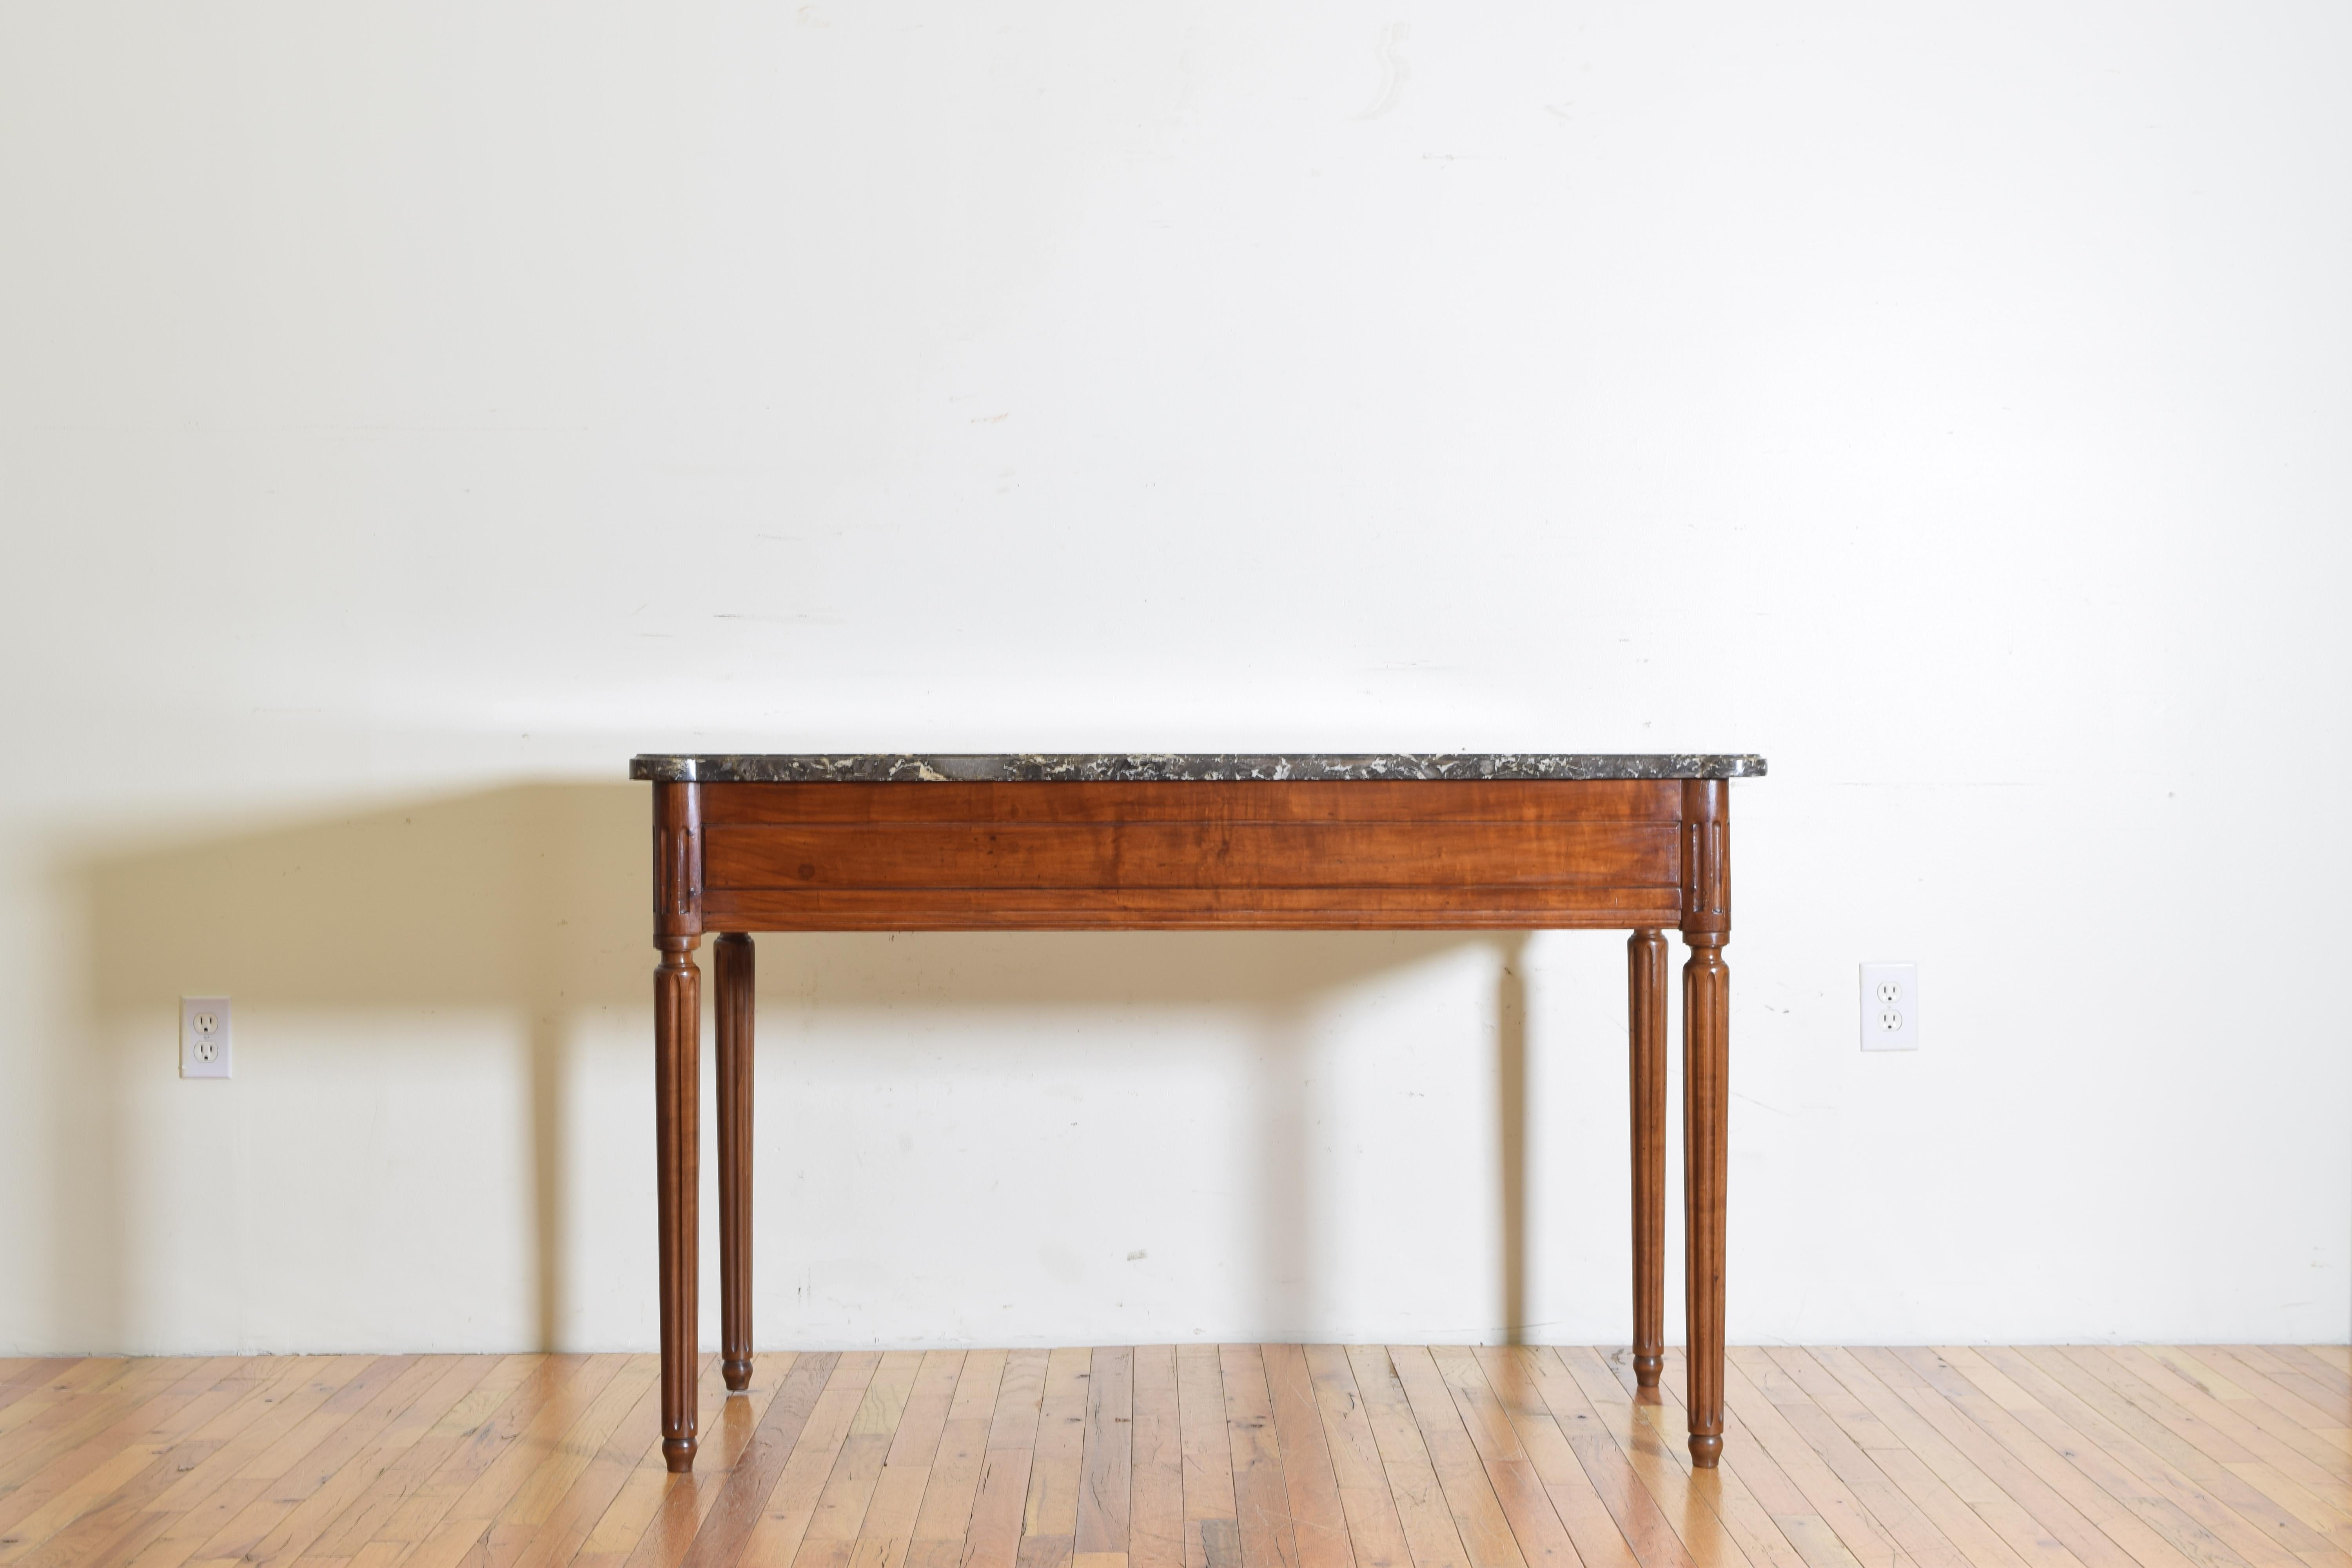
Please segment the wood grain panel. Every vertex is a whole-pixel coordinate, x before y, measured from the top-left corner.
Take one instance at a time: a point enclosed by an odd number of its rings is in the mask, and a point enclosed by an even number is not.
[[[1676,831],[1671,825],[1562,823],[1516,824],[1412,822],[1324,824],[1211,823],[815,825],[706,827],[706,890],[789,888],[1118,888],[1121,889],[1671,885],[1677,879]]]
[[[706,927],[719,931],[871,931],[1291,929],[1298,930],[1610,929],[1673,925],[1680,912],[1673,888],[1466,888],[1439,889],[745,889],[712,891],[705,900]]]
[[[1685,900],[1680,826],[1687,794],[1677,781],[1418,781],[1322,783],[739,784],[701,785],[696,811],[702,871],[698,929],[728,931],[1033,929],[1599,929],[1680,925]]]
[[[938,822],[1041,823],[1126,822],[1450,822],[1678,821],[1682,784],[1664,781],[1449,781],[928,784],[715,784],[699,786],[706,826]]]

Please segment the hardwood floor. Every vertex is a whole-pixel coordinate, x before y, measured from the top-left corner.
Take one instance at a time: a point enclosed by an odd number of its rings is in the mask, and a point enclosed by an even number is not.
[[[724,1399],[715,1357],[703,1369],[706,1434],[696,1476],[668,1477],[659,1454],[657,1366],[654,1356],[431,1356],[0,1361],[0,1565],[349,1564],[349,1568],[457,1568],[457,1564],[866,1568],[2352,1568],[2352,1358],[2344,1347],[1733,1350],[1722,1469],[1689,1468],[1672,1351],[1664,1405],[1636,1404],[1626,1354],[1585,1349],[1188,1345],[1089,1350],[765,1354],[748,1395]]]

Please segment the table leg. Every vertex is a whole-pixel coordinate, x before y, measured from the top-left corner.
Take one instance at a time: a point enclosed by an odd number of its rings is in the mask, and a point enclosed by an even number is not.
[[[1684,1134],[1685,1217],[1685,1295],[1689,1447],[1695,1467],[1712,1468],[1720,1463],[1723,1421],[1727,1100],[1728,972],[1721,954],[1731,930],[1727,784],[1719,780],[1686,780],[1684,784],[1684,902],[1682,931],[1690,953],[1684,971]]]
[[[1664,1252],[1667,943],[1660,930],[1633,931],[1628,943],[1629,989],[1633,1250],[1633,1363],[1639,1390],[1656,1389],[1664,1363]]]
[[[698,937],[665,938],[656,978],[657,1205],[663,1453],[670,1472],[690,1472],[697,1446],[696,1387],[698,1238],[699,975],[692,955]]]
[[[721,1369],[726,1387],[732,1393],[749,1389],[752,1363],[751,1295],[751,1193],[753,1121],[754,944],[749,934],[727,933],[715,939],[713,961],[718,1060],[719,1188],[721,1290]]]
[[[1727,1114],[1727,1031],[1728,971],[1721,956],[1721,937],[1696,935],[1684,973],[1684,1126],[1686,1226],[1685,1270],[1689,1445],[1695,1466],[1715,1468],[1722,1450]]]

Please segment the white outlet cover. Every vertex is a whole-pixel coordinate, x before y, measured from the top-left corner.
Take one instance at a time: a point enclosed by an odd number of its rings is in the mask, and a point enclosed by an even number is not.
[[[232,1076],[233,1039],[229,997],[224,996],[182,996],[181,1001],[180,1046],[180,1072],[183,1079],[227,1079]]]
[[[1860,1047],[1865,1051],[1916,1050],[1919,1047],[1920,1006],[1917,965],[1915,962],[1864,962],[1860,967]]]

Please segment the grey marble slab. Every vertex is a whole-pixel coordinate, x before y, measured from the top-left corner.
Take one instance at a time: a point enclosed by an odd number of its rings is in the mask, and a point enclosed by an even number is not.
[[[1725,779],[1763,776],[1766,760],[1754,754],[639,754],[630,764],[632,779],[709,783],[1124,782],[1227,781]]]

